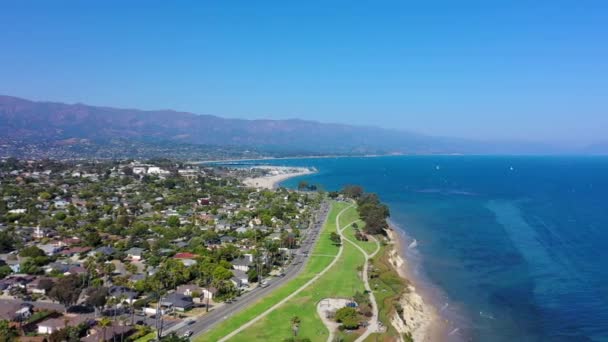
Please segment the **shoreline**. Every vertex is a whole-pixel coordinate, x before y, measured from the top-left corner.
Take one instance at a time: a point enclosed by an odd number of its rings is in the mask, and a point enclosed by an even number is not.
[[[442,318],[437,307],[428,296],[428,293],[412,273],[404,252],[405,244],[403,237],[397,230],[396,226],[389,221],[389,228],[387,231],[388,238],[393,247],[389,252],[389,261],[401,278],[406,280],[409,284],[407,289],[399,301],[403,308],[403,313],[401,316],[397,315],[391,320],[391,324],[399,331],[405,333],[410,332],[414,341],[428,342],[437,341],[445,341],[448,337],[448,324]]]
[[[263,169],[267,169],[276,171],[281,173],[276,174],[267,176],[257,177],[251,177],[243,179],[243,182],[246,186],[261,189],[274,189],[278,188],[280,183],[287,180],[291,178],[312,174],[318,172],[307,168],[295,167],[267,166],[257,166],[254,168]]]

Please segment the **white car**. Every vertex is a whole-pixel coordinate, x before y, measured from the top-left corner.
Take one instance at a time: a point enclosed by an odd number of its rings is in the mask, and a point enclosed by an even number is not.
[[[183,337],[189,337],[193,335],[193,331],[189,330],[185,332],[184,331]]]

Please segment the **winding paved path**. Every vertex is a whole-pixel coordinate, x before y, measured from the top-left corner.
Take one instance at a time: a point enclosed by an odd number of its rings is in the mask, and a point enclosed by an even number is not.
[[[372,305],[372,317],[365,333],[355,340],[355,342],[359,342],[363,341],[371,334],[379,331],[378,318],[378,309],[376,300],[372,290],[369,284],[368,272],[369,264],[369,260],[377,254],[380,249],[379,241],[373,236],[369,236],[374,240],[376,244],[376,250],[371,254],[369,254],[362,248],[357,244],[342,234],[342,231],[339,232],[343,239],[344,239],[350,243],[360,251],[365,257],[365,261],[363,269],[362,276],[364,283],[365,288],[368,292],[370,297],[370,301]],[[350,224],[342,229],[342,230],[346,229]],[[328,342],[333,340],[328,339]]]

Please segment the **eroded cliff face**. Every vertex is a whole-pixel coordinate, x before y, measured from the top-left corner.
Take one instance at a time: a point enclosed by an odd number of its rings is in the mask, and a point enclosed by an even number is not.
[[[393,327],[402,334],[410,334],[415,342],[419,342],[430,341],[430,335],[429,331],[433,321],[436,317],[432,307],[423,300],[422,296],[418,293],[413,285],[408,285],[407,289],[401,297],[399,303],[402,309],[402,313],[395,312],[391,320]],[[405,261],[400,254],[395,244],[389,255],[389,261],[397,270],[401,277],[406,277],[403,268]],[[391,239],[395,238],[393,235]]]

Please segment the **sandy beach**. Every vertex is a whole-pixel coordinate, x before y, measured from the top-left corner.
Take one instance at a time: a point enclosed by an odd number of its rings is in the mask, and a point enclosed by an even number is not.
[[[278,187],[280,183],[290,178],[314,173],[316,172],[308,168],[292,167],[270,166],[256,166],[255,169],[264,169],[268,171],[270,175],[259,177],[247,178],[242,181],[247,186],[265,189],[273,189]]]
[[[403,314],[400,318],[396,313],[391,322],[397,330],[403,333],[410,333],[414,341],[419,342],[427,342],[442,341],[446,339],[447,327],[443,322],[439,315],[436,307],[430,304],[430,300],[424,296],[424,292],[416,288],[415,280],[408,271],[408,266],[403,251],[404,246],[402,238],[399,233],[395,231],[394,227],[388,231],[389,239],[394,247],[390,252],[389,259],[401,277],[407,280],[410,284],[408,290],[401,298],[400,303],[403,308]]]

